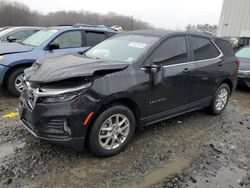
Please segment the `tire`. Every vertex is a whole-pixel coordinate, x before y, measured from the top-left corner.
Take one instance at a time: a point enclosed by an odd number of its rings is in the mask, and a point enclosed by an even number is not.
[[[218,115],[222,113],[225,109],[228,103],[231,91],[230,92],[230,88],[228,84],[221,84],[217,89],[213,97],[210,105],[209,108],[210,113],[214,115]],[[225,97],[222,97],[223,95],[224,92]]]
[[[134,115],[130,109],[122,105],[116,105],[110,107],[101,113],[96,119],[90,132],[89,138],[88,142],[90,151],[94,154],[101,157],[107,157],[115,155],[122,151],[126,146],[132,138],[134,134],[136,123]],[[114,125],[118,115],[118,122],[124,122],[120,126]],[[114,140],[113,147],[111,146],[113,141]],[[108,130],[102,130],[106,128]],[[105,145],[106,141],[108,143]],[[111,117],[111,122],[110,120]]]
[[[19,76],[23,75],[24,71],[25,68],[19,68],[17,69],[16,69],[8,76],[6,86],[7,86],[7,90],[13,95],[17,97],[19,97],[21,93],[21,92],[22,91],[17,88],[15,82],[16,84],[17,79],[21,78]]]

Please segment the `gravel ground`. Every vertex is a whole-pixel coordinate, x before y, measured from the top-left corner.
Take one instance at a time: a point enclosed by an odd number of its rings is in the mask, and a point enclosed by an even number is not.
[[[3,118],[2,115],[16,110],[19,101],[3,91],[0,92],[0,187],[125,187],[202,187],[250,187],[250,91],[246,89],[238,89],[233,95],[227,108],[223,114],[219,116],[212,116],[201,110],[177,117],[171,119],[154,125],[142,131],[138,131],[125,151],[111,158],[98,158],[89,153],[79,153],[60,147],[51,145],[38,140],[32,137],[20,124],[17,117],[9,118]]]

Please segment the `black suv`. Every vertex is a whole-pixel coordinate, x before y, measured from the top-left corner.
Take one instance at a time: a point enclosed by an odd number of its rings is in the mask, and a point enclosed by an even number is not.
[[[63,145],[79,150],[87,147],[95,154],[101,156],[110,156],[118,153],[126,146],[133,136],[135,129],[144,126],[175,116],[198,109],[208,107],[214,115],[220,114],[226,107],[229,97],[236,86],[238,67],[238,61],[229,42],[225,40],[203,35],[180,32],[172,32],[161,30],[145,30],[122,33],[104,41],[87,51],[84,55],[74,54],[60,55],[39,60],[31,67],[25,71],[25,87],[20,99],[19,113],[21,122],[34,136],[46,141]]]

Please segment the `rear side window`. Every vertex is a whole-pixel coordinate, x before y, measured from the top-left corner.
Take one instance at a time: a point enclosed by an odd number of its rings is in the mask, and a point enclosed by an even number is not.
[[[193,48],[194,57],[194,61],[204,60],[214,58],[219,56],[220,52],[218,50],[210,40],[205,38],[197,37],[191,37],[192,44]]]
[[[165,65],[175,64],[187,62],[188,60],[187,48],[186,44],[186,40],[184,36],[179,36],[181,37],[175,37],[168,39],[154,52],[153,56],[153,60],[154,58],[160,60],[159,64],[160,63],[162,62]]]
[[[216,45],[219,47],[223,54],[223,55],[228,56],[235,56],[235,54],[232,46],[230,42],[223,39],[217,38],[215,40]]]
[[[99,43],[105,40],[106,38],[106,37],[105,33],[99,32],[86,31],[86,35],[85,33],[86,39],[86,46],[92,46],[90,47],[94,46]]]

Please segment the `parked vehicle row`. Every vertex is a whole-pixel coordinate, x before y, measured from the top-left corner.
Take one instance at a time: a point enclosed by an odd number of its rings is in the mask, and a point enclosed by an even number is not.
[[[37,138],[53,143],[63,145],[78,150],[88,148],[95,154],[99,156],[112,156],[122,151],[133,137],[135,129],[191,111],[203,108],[208,108],[212,114],[217,115],[223,112],[227,105],[229,98],[236,86],[239,63],[229,42],[225,40],[209,36],[180,32],[172,32],[161,30],[146,30],[121,33],[101,42],[83,54],[72,53],[68,54],[60,54],[38,60],[29,68],[25,70],[25,79],[20,98],[19,114],[20,120],[26,129]],[[79,32],[79,37],[83,40],[73,40],[73,43],[68,41],[70,31],[66,32],[58,28],[51,28],[39,32],[19,45],[25,45],[24,53],[28,53],[40,46],[39,52],[48,53],[52,50],[57,49],[62,45],[68,47],[72,45],[78,50],[85,51],[85,46],[89,47],[87,33],[87,28],[76,29],[72,32]],[[33,37],[44,32],[48,32],[52,35],[43,42],[45,37]],[[20,54],[9,54],[4,61],[8,62],[9,58],[16,58]],[[67,35],[66,39],[61,41],[54,35],[56,32],[58,36]],[[107,38],[107,30],[103,31],[105,35],[102,39]],[[97,38],[95,29],[94,35],[93,40]],[[25,44],[30,45],[30,50]]]
[[[0,86],[7,88],[10,93],[16,96],[19,96],[23,88],[23,75],[24,77],[23,70],[31,66],[37,59],[57,53],[76,52],[82,55],[86,50],[104,40],[116,34],[117,32],[111,29],[104,27],[78,26],[59,26],[57,27],[46,28],[37,32],[26,39],[19,43],[0,43]],[[7,29],[2,32],[9,30]]]

